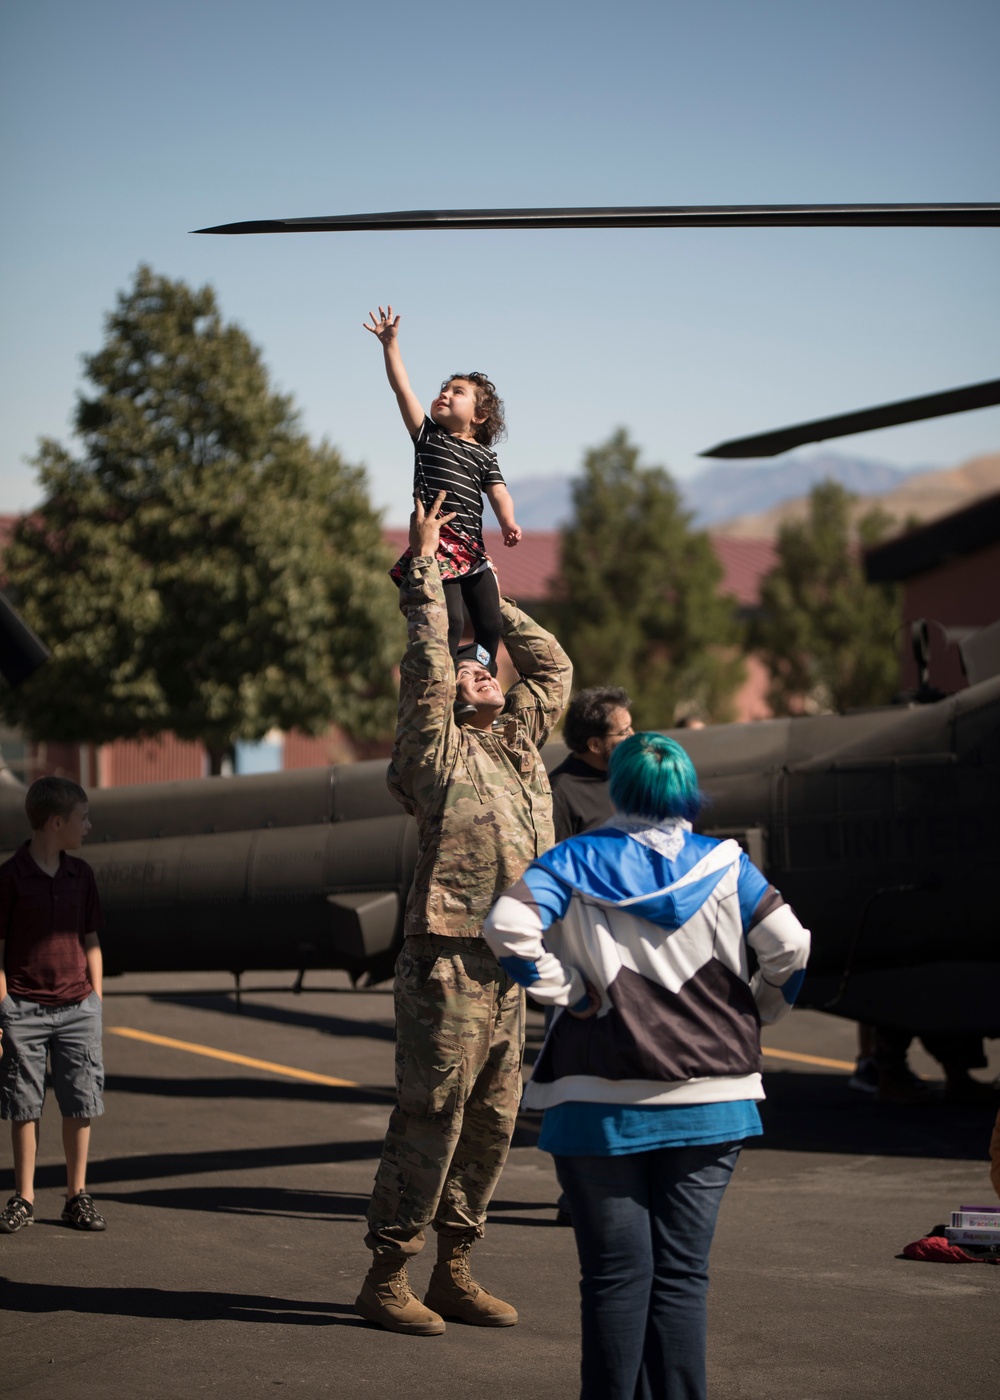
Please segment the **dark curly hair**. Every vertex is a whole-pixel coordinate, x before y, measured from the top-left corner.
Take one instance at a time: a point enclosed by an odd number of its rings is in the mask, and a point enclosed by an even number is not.
[[[442,390],[455,379],[468,382],[475,386],[476,407],[478,412],[486,415],[484,421],[473,425],[473,434],[476,441],[482,445],[490,447],[506,438],[506,428],[504,420],[504,403],[497,394],[495,385],[486,375],[480,372],[453,374],[442,382]]]
[[[631,709],[631,700],[626,690],[618,687],[592,687],[581,691],[572,699],[565,713],[563,729],[563,739],[572,752],[579,754],[586,752],[588,739],[593,738],[604,738],[608,732],[610,714],[615,708]]]

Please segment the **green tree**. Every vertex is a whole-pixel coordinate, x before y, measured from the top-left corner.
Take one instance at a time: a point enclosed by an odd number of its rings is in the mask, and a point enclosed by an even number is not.
[[[894,639],[901,622],[901,591],[897,585],[867,583],[859,551],[884,536],[892,520],[878,509],[865,514],[852,531],[850,510],[855,498],[836,482],[824,481],[811,490],[806,521],[782,525],[777,542],[778,563],[761,585],[761,615],[753,627],[751,640],[774,677],[768,699],[778,715],[809,710],[842,712],[852,707],[887,703],[900,682]]]
[[[731,696],[743,679],[744,667],[737,650],[740,639],[735,600],[718,592],[723,572],[706,533],[693,531],[670,475],[661,467],[639,466],[639,451],[619,428],[606,443],[586,452],[581,475],[572,483],[573,519],[561,532],[560,594],[547,614],[574,663],[576,685],[620,684],[632,695],[634,720],[638,728],[667,728],[687,710],[699,710],[707,718],[728,719]]]
[[[326,442],[315,448],[302,431],[290,398],[271,392],[259,351],[237,325],[223,323],[211,287],[194,290],[142,267],[107,319],[104,348],[83,361],[95,394],[79,398],[75,421],[84,452],[76,459],[54,440],[42,440],[35,462],[45,499],[15,530],[3,566],[27,620],[53,649],[53,659],[16,692],[3,695],[3,712],[34,737],[98,742],[167,730],[206,744],[215,773],[237,739],[257,740],[273,727],[321,733],[334,719],[358,737],[391,730],[395,691],[392,674],[402,637],[377,516],[368,503],[363,472],[345,464]]]

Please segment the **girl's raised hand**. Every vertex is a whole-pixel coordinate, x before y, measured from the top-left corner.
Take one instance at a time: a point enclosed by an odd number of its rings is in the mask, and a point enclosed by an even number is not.
[[[375,335],[384,346],[397,339],[400,316],[398,315],[393,319],[392,308],[390,304],[385,310],[379,305],[377,319],[374,312],[369,313],[372,324],[363,323],[364,328]]]

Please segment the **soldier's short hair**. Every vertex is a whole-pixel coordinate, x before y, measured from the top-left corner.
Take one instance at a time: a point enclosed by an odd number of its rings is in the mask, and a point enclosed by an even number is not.
[[[589,738],[605,738],[609,728],[609,718],[612,711],[618,708],[631,709],[631,700],[625,688],[605,686],[588,688],[580,691],[571,701],[565,713],[563,728],[563,738],[568,747],[577,754],[586,752]]]
[[[36,780],[29,788],[25,800],[25,809],[32,831],[42,830],[51,816],[69,817],[77,805],[88,803],[86,791],[74,781],[56,776],[46,776]]]

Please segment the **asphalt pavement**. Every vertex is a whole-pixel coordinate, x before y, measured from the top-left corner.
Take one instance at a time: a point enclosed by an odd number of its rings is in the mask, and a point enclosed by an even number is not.
[[[392,1098],[392,1010],[389,990],[354,991],[340,974],[313,974],[299,995],[279,976],[247,977],[239,1008],[224,977],[132,977],[109,982],[105,1005],[106,1115],[94,1125],[89,1186],[108,1221],[107,1233],[87,1236],[60,1226],[63,1178],[57,1112],[50,1096],[43,1119],[35,1226],[0,1241],[0,1395],[25,1400],[188,1397],[205,1393],[248,1400],[292,1391],[308,1397],[432,1397],[437,1400],[571,1400],[577,1395],[579,1332],[573,1231],[555,1225],[552,1161],[534,1147],[538,1119],[524,1114],[473,1266],[478,1278],[521,1312],[518,1327],[493,1331],[452,1324],[441,1338],[404,1338],[370,1327],[355,1316],[352,1305],[368,1262],[362,1219]],[[713,1253],[708,1370],[712,1400],[991,1400],[1000,1394],[1000,1267],[912,1263],[899,1252],[962,1204],[990,1201],[987,1149],[995,1107],[881,1105],[846,1088],[856,1040],[854,1026],[816,1012],[797,1012],[766,1034],[766,1136],[745,1150],[722,1209]],[[933,1080],[941,1070],[918,1049],[910,1063]],[[432,1246],[410,1271],[421,1289],[430,1270]],[[993,1041],[983,1081],[1000,1074],[1000,1042]],[[5,1200],[13,1180],[5,1141],[0,1187]],[[542,1017],[531,1013],[528,1044],[538,1048]]]

